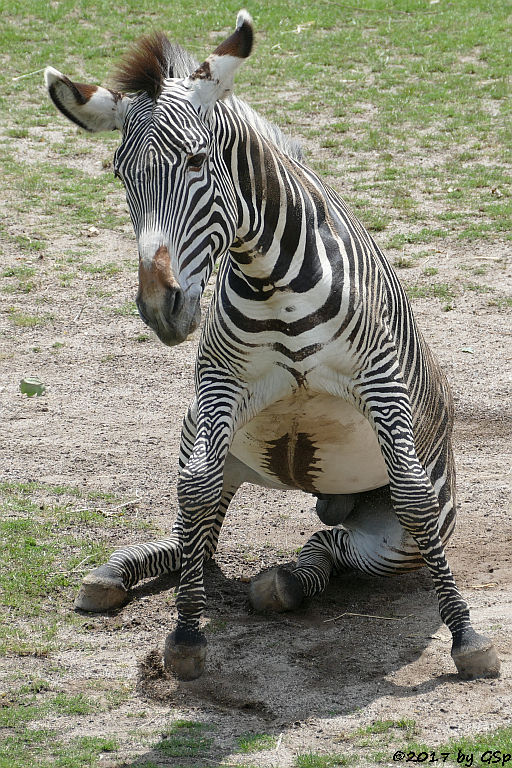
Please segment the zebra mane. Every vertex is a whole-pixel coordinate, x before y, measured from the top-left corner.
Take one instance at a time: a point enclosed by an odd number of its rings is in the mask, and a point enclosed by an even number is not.
[[[171,42],[162,32],[154,32],[153,34],[143,37],[127,52],[118,65],[113,77],[114,88],[126,93],[146,93],[155,103],[163,90],[165,78],[185,78],[199,67],[197,60],[178,44]],[[225,101],[235,112],[286,155],[298,161],[303,161],[304,157],[300,143],[284,135],[281,129],[261,116],[245,102],[232,95]]]

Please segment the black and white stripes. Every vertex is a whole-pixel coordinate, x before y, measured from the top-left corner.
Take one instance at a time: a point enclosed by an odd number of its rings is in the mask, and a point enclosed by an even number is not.
[[[448,384],[416,326],[407,298],[392,268],[365,229],[331,188],[304,164],[301,150],[239,100],[220,101],[218,96],[230,92],[234,72],[252,48],[252,27],[248,15],[241,11],[234,33],[194,72],[178,71],[188,59],[156,38],[123,64],[123,83],[144,84],[147,70],[153,72],[151,83],[128,102],[118,93],[113,104],[124,103],[123,139],[115,158],[115,171],[124,183],[140,256],[138,305],[142,317],[168,345],[181,342],[199,321],[199,299],[218,261],[219,269],[213,298],[202,332],[196,364],[195,399],[183,422],[178,489],[179,511],[170,539],[115,552],[105,568],[128,588],[143,577],[181,568],[177,629],[167,644],[166,659],[178,673],[195,676],[204,662],[204,640],[198,630],[204,605],[203,560],[214,553],[226,510],[235,491],[245,481],[278,488],[298,488],[317,496],[340,526],[318,532],[305,546],[292,575],[270,577],[256,593],[255,604],[289,607],[324,588],[333,570],[356,569],[379,575],[398,573],[427,564],[436,587],[441,615],[460,645],[471,630],[468,609],[456,588],[442,549],[455,524],[454,469],[451,446],[453,411]],[[70,97],[62,79],[54,89],[69,111]],[[152,66],[140,67],[149,49]],[[192,658],[198,669],[186,671]]]
[[[203,290],[217,259],[225,253],[199,347],[196,378],[196,402],[184,422],[180,463],[178,547],[173,543],[176,565],[183,546],[184,567],[179,602],[181,627],[196,633],[203,604],[202,560],[215,524],[220,525],[226,461],[231,453],[266,484],[298,487],[314,493],[341,495],[348,492],[362,495],[344,528],[318,534],[304,549],[295,572],[307,595],[322,590],[332,568],[354,567],[374,573],[393,573],[428,563],[439,586],[441,611],[448,622],[459,624],[468,611],[456,593],[444,559],[442,544],[454,528],[453,473],[450,444],[451,404],[445,381],[418,331],[404,293],[392,269],[364,228],[331,189],[302,163],[299,153],[275,145],[272,134],[239,102],[219,103],[206,121],[191,105],[187,82],[166,82],[156,104],[145,93],[135,99],[116,158],[116,170],[123,178],[142,257],[150,261],[157,242],[169,249],[173,275],[184,290],[197,282]],[[389,482],[387,503],[373,508],[373,526],[388,535],[362,534],[363,518],[372,518],[372,502],[363,495]],[[348,453],[365,450],[368,466],[355,467]],[[199,169],[188,172],[186,158],[202,155]],[[349,425],[362,433],[344,436]],[[320,417],[326,425],[325,432],[313,422]],[[162,559],[158,546],[153,559]],[[438,500],[443,499],[441,519]]]

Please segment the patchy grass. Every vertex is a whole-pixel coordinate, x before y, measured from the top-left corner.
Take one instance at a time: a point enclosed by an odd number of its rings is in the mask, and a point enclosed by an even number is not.
[[[162,740],[155,746],[156,750],[166,757],[177,757],[181,758],[202,757],[209,754],[213,742],[213,738],[205,735],[204,732],[211,729],[210,725],[194,721],[182,720],[176,720],[162,736]]]
[[[54,731],[47,729],[35,729],[27,728],[18,730],[13,734],[6,735],[0,745],[0,768],[26,768],[29,764],[39,768],[95,768],[101,764],[101,760],[108,754],[117,751],[118,745],[116,740],[108,738],[89,736],[69,739],[68,743],[61,743]]]
[[[443,283],[415,283],[406,286],[406,291],[410,299],[425,298],[435,298],[446,301],[452,300],[456,294],[455,288],[451,284]]]
[[[17,328],[33,328],[42,326],[48,324],[52,319],[52,315],[34,315],[11,308],[9,311],[9,319]]]
[[[0,482],[0,536],[3,544],[0,550],[0,616],[3,620],[0,626],[0,655],[46,655],[55,647],[59,637],[59,626],[76,620],[75,614],[66,611],[62,617],[59,611],[59,604],[71,605],[80,579],[85,571],[105,561],[113,547],[104,543],[105,531],[116,529],[140,529],[141,524],[123,514],[126,508],[121,508],[115,516],[108,514],[111,507],[115,507],[123,502],[111,494],[99,491],[84,493],[78,488],[62,485],[48,485],[37,481],[17,482]]]
[[[238,751],[245,754],[267,750],[274,748],[277,742],[277,738],[268,734],[260,734],[256,733],[254,734],[245,734],[237,739]]]
[[[291,6],[282,0],[271,5],[256,1],[250,4],[258,37],[253,59],[237,74],[237,90],[270,117],[313,140],[330,158],[311,155],[312,162],[334,178],[342,172],[344,190],[352,201],[355,189],[365,193],[355,206],[370,229],[382,232],[397,215],[411,221],[431,218],[430,224],[415,231],[390,233],[388,248],[456,236],[468,240],[511,235],[510,121],[509,32],[507,4],[494,4],[491,12],[476,0],[433,5],[427,14],[421,0],[396,0],[391,6],[383,0],[367,0],[363,8],[299,0]],[[48,101],[41,99],[41,73],[18,80],[12,79],[50,64],[83,81],[106,83],[114,61],[141,32],[160,27],[199,57],[205,57],[232,24],[238,5],[193,9],[183,0],[176,0],[171,19],[165,0],[155,0],[150,7],[131,0],[119,7],[97,2],[80,7],[80,24],[75,23],[73,0],[65,0],[54,6],[28,0],[21,14],[16,0],[6,0],[0,44],[10,54],[0,78],[2,97],[17,105],[15,125],[7,109],[0,120],[0,146],[6,183],[15,209],[23,212],[37,208],[41,213],[39,236],[25,233],[29,247],[50,233],[50,227],[66,231],[90,225],[111,228],[127,222],[120,185],[112,178],[110,159],[117,140],[115,134],[85,139],[55,113]],[[59,126],[59,136],[48,142],[40,140],[40,127]],[[79,158],[91,161],[87,173],[65,163]],[[51,29],[51,34],[34,47],[32,41],[39,28]],[[331,87],[338,80],[341,61],[342,87]],[[446,221],[450,216],[450,230],[435,225]],[[289,84],[286,100],[282,99],[283,83]],[[360,179],[363,168],[369,168],[366,180]],[[15,158],[9,148],[20,150]],[[438,214],[429,209],[432,200]],[[28,146],[31,158],[23,157]]]
[[[397,738],[397,732],[406,737],[411,738],[418,733],[418,727],[415,720],[407,719],[399,720],[378,720],[368,726],[358,729],[352,736],[359,747],[377,746],[381,746]],[[374,735],[378,737],[378,740],[373,739]]]
[[[357,762],[357,757],[348,757],[338,754],[322,754],[310,752],[308,753],[300,754],[296,756],[295,764],[296,768],[337,768],[340,766],[345,766]]]
[[[478,759],[480,763],[495,764],[504,764],[508,761],[502,762],[505,756],[512,754],[512,726],[505,726],[492,731],[465,737],[452,739],[443,743],[435,748],[436,754],[441,755],[447,755],[446,762],[452,764],[461,764],[470,765]],[[430,754],[433,746],[415,742],[409,742],[404,748],[405,752],[425,753]],[[473,754],[473,760],[470,759]],[[463,754],[467,759],[463,758]]]

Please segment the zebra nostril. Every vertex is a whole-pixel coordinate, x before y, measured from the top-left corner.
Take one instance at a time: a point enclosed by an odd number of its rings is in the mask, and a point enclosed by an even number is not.
[[[140,316],[143,321],[146,325],[150,325],[147,315],[146,307],[144,302],[140,296],[137,296],[135,302]]]
[[[183,291],[179,288],[174,288],[168,287],[166,294],[165,307],[167,316],[170,316],[179,314],[183,306],[184,302]]]

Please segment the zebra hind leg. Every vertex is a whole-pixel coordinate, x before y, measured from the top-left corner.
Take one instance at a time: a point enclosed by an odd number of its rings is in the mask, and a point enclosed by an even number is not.
[[[259,575],[252,581],[249,590],[249,597],[252,607],[259,612],[272,611],[281,612],[297,609],[306,597],[310,597],[323,591],[329,580],[332,570],[336,568],[346,568],[344,553],[344,540],[347,532],[336,530],[331,531],[319,531],[312,536],[302,550],[295,570],[291,571],[284,568],[276,568]],[[318,495],[316,510],[321,521],[327,525],[340,525],[353,511],[356,503],[357,495]]]
[[[102,612],[119,608],[129,600],[130,589],[143,579],[153,578],[179,570],[181,566],[183,523],[179,511],[170,536],[164,540],[126,547],[114,552],[107,563],[100,566],[85,576],[74,604],[75,609],[91,612]],[[192,403],[185,416],[181,435],[180,454],[180,465],[184,464],[190,455],[193,445],[196,430],[195,419],[195,404]],[[217,534],[223,521],[221,519],[216,528]]]
[[[128,601],[131,588],[145,578],[153,578],[179,570],[181,562],[181,536],[179,535],[180,521],[176,520],[173,533],[169,539],[138,545],[129,546],[114,552],[107,563],[100,566],[85,576],[74,603],[75,609],[91,612],[102,612],[119,608]]]
[[[388,485],[372,491],[349,495],[322,496],[318,498],[316,509],[319,518],[328,525],[343,526],[317,532],[307,541],[300,554],[294,571],[278,568],[258,576],[252,583],[250,589],[250,601],[257,611],[283,611],[296,609],[304,599],[320,594],[326,587],[332,574],[337,572],[356,571],[372,575],[392,575],[417,569],[423,565],[417,547],[400,525],[392,507]]]

